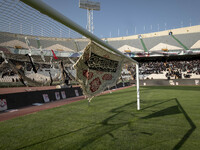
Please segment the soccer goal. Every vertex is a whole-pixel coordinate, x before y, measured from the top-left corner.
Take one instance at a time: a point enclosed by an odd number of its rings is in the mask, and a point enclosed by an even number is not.
[[[138,111],[140,108],[139,77],[139,69],[138,62],[127,56],[79,25],[46,4],[39,0],[0,0],[0,10],[2,15],[0,21],[0,38],[1,64],[0,68],[10,68],[14,73],[12,80],[19,80],[28,86],[37,86],[50,85],[56,82],[67,82],[66,79],[76,78],[82,86],[83,92],[91,97],[96,94],[103,91],[109,85],[113,85],[119,78],[121,71],[121,67],[123,63],[131,63],[136,65],[137,107]],[[73,66],[77,70],[73,71]],[[3,75],[6,76],[6,71]]]

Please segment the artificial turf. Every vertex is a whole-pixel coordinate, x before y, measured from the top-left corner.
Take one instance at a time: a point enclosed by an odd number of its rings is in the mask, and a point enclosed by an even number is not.
[[[42,111],[32,114],[6,121],[0,122],[0,149],[2,150],[6,149],[10,150],[15,149],[31,149],[35,150],[44,149],[53,150],[58,149],[75,150],[79,149],[102,150],[128,150],[147,149],[152,150],[163,149],[161,150],[176,149],[195,150],[200,148],[200,132],[199,128],[200,122],[200,86],[176,86],[158,87],[141,87],[140,91],[141,97],[141,109],[139,112],[136,108],[136,88],[134,87],[95,97],[89,107],[86,100],[81,101],[55,108]]]

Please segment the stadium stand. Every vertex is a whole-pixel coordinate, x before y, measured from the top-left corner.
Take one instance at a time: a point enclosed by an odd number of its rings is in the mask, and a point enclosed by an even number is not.
[[[130,54],[135,59],[140,62],[140,67],[141,79],[168,79],[170,76],[170,79],[180,78],[182,79],[195,78],[199,78],[199,65],[195,65],[195,63],[199,63],[200,44],[199,43],[200,32],[198,29],[195,33],[190,26],[188,30],[181,28],[169,31],[164,34],[159,32],[158,33],[132,36],[131,37],[111,38],[103,39],[115,48],[118,49],[124,53]],[[30,47],[32,48],[32,54],[34,57],[37,56],[36,60],[38,60],[40,53],[37,41],[38,38],[41,45],[45,56],[49,56],[48,61],[50,61],[50,57],[52,57],[52,53],[51,50],[54,50],[55,54],[61,59],[61,58],[65,61],[66,57],[70,57],[77,58],[89,42],[89,40],[85,38],[74,38],[76,39],[67,38],[36,36],[4,32],[0,32],[0,50],[8,54],[17,54],[15,58],[17,61],[20,57],[17,60],[18,55],[20,54],[24,55],[28,53],[28,47],[25,41],[25,37],[27,37],[30,43]],[[36,78],[40,81],[45,79],[49,80],[49,73],[43,70],[50,70],[47,66],[41,69],[37,75],[31,75],[31,66],[27,61],[27,66],[29,66],[29,70],[27,67],[27,76],[33,79]],[[188,56],[192,59],[188,60],[187,55],[180,55],[183,50],[184,52],[184,47],[171,36],[170,37],[169,32],[172,32],[174,36],[194,53],[192,56]],[[5,81],[12,82],[18,80],[16,74],[11,73],[7,66],[7,74],[1,81]],[[132,69],[123,70],[124,78],[129,79],[134,79],[135,75],[133,70],[136,68],[132,67]],[[175,57],[168,54],[168,52],[176,52]],[[74,71],[68,68],[73,75],[75,75]],[[194,26],[195,29],[200,28],[200,26]],[[12,78],[8,79],[8,78],[12,74]],[[55,72],[51,74],[55,76]],[[145,46],[148,49],[145,51]],[[21,57],[26,62],[25,58]],[[145,52],[148,52],[146,56]],[[192,63],[192,66],[188,65]],[[155,55],[153,55],[155,51]]]
[[[148,50],[151,51],[161,50],[167,48],[165,49],[172,50],[169,46],[173,46],[173,48],[178,48],[176,49],[172,49],[175,50],[181,50],[184,48],[180,47],[180,46],[177,42],[168,35],[164,36],[155,37],[147,38],[143,38],[145,44]],[[167,44],[162,46],[164,47],[157,47],[156,49],[156,45],[157,46],[161,43]]]
[[[77,47],[78,51],[76,52],[82,51],[83,51],[83,50],[87,45],[89,43],[88,39],[79,39],[74,41],[76,42],[78,49]]]
[[[58,38],[54,38],[42,37],[26,35],[22,35],[9,33],[1,32],[0,35],[0,46],[6,46],[13,47],[17,45],[18,45],[24,48],[27,48],[27,46],[25,42],[25,38],[26,36],[29,40],[30,44],[31,47],[36,48],[38,47],[36,38],[37,39],[39,39],[43,49],[51,50],[48,48],[54,45],[60,45],[64,47],[70,51],[79,51],[79,49],[77,49],[77,47],[74,41],[75,40],[70,39]],[[59,46],[55,49],[59,49],[60,48]]]
[[[132,46],[133,47],[137,49],[140,49],[144,51],[143,47],[139,39],[125,40],[119,40],[113,41],[115,40],[109,40],[108,38],[108,43],[117,49],[118,49],[123,46],[126,45]]]
[[[186,34],[182,34],[176,35],[174,36],[178,39],[191,50],[193,49],[192,46],[198,41],[200,36],[200,32],[198,33],[194,33],[190,34],[192,33]]]
[[[146,62],[140,63],[140,69],[141,79],[177,79],[196,78],[200,78],[200,60],[198,59],[199,60],[183,61],[177,61],[159,62]]]

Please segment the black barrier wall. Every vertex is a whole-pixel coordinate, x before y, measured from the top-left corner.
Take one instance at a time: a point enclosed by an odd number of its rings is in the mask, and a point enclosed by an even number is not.
[[[43,103],[48,102],[65,99],[67,98],[79,96],[83,95],[82,91],[80,87],[74,87],[72,88],[65,88],[49,90],[33,91],[28,92],[24,92],[8,94],[2,94],[0,95],[0,99],[4,100],[4,103],[6,99],[7,106],[4,110],[11,109],[15,109],[27,106],[30,106],[34,104],[35,103]],[[124,83],[120,83],[115,86],[110,88],[111,89],[119,88],[121,87],[130,86],[130,83],[128,82]],[[3,109],[0,109],[1,112],[2,110]]]
[[[196,86],[200,85],[200,79],[175,79],[171,80],[163,79],[154,79],[152,80],[149,79],[145,80],[140,80],[140,86],[170,86],[185,85],[198,85]]]
[[[72,88],[66,88],[50,90],[35,91],[25,92],[16,93],[8,94],[2,94],[0,95],[1,99],[6,99],[7,105],[7,109],[14,109],[22,107],[29,106],[35,103],[42,103],[54,101],[68,98],[73,97],[79,96],[83,95],[80,87],[76,87]]]

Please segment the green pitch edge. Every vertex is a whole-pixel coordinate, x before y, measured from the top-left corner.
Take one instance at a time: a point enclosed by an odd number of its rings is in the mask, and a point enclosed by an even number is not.
[[[185,50],[189,50],[186,46],[173,35],[171,35],[173,39],[177,41]]]
[[[140,38],[140,40],[145,51],[145,52],[149,52],[148,51],[144,42],[142,38]]]

